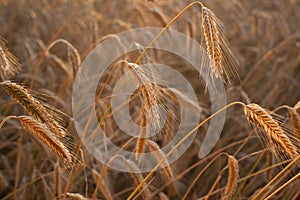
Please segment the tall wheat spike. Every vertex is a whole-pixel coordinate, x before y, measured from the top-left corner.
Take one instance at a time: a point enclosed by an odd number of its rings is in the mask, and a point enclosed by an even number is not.
[[[44,142],[47,146],[67,163],[69,164],[72,162],[71,155],[67,148],[66,148],[62,142],[60,142],[56,135],[52,134],[48,128],[43,124],[39,122],[33,118],[29,116],[19,116],[18,118],[22,126],[23,126],[30,132],[39,139]]]
[[[4,39],[0,37],[0,77],[2,80],[6,80],[6,76],[9,75],[14,75],[20,71],[20,68],[21,66],[17,58],[10,52],[9,51],[5,45],[5,41]]]
[[[229,175],[227,183],[225,192],[225,196],[224,196],[223,200],[229,200],[231,199],[233,194],[234,194],[236,188],[239,175],[238,173],[239,171],[238,161],[232,156],[229,155],[228,158],[228,163]]]
[[[297,147],[291,142],[290,138],[286,135],[284,131],[276,120],[271,116],[270,111],[267,110],[263,108],[256,104],[252,103],[244,106],[244,111],[247,118],[250,123],[257,127],[258,127],[263,130],[263,131],[267,137],[269,142],[273,147],[280,148],[281,151],[283,151],[292,158],[296,158],[299,154],[297,151]]]
[[[219,77],[222,73],[223,75],[223,70],[221,64],[221,51],[219,33],[214,15],[209,9],[204,6],[202,8],[202,22],[206,44],[206,45],[210,60],[210,65],[212,69],[215,73],[216,77]]]
[[[55,120],[53,116],[50,115],[42,104],[30,94],[26,88],[15,83],[9,81],[5,81],[1,83],[0,83],[7,93],[11,96],[27,110],[31,116],[32,116],[42,123],[46,124],[50,131],[57,135],[58,136],[62,137],[66,136],[66,130]]]
[[[236,68],[237,62],[230,49],[227,41],[223,35],[222,31],[220,27],[220,23],[212,11],[206,7],[202,5],[202,26],[207,53],[209,58],[209,64],[213,74],[217,78],[221,77],[224,82],[230,82],[230,76],[237,76],[237,72]]]

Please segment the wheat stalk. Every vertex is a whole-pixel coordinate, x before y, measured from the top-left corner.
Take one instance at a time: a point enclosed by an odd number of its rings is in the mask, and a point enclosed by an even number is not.
[[[92,174],[92,176],[94,180],[98,185],[98,186],[106,200],[111,200],[113,199],[109,189],[108,186],[109,185],[105,183],[105,179],[101,179],[100,181],[100,176],[98,172],[96,170],[92,169],[91,168],[92,172],[91,170]]]
[[[299,141],[300,143],[300,117],[297,111],[296,110],[296,109],[289,107],[288,106],[288,110],[291,122],[292,128],[293,126],[294,135],[298,136],[297,138]]]
[[[60,174],[60,168],[59,163],[58,161],[55,165],[55,170],[54,168],[55,175],[54,179],[55,181],[55,186],[54,184],[55,192],[55,197],[61,196],[60,195],[61,191],[61,187]]]
[[[54,118],[53,116],[49,114],[43,105],[35,98],[31,95],[30,94],[26,88],[15,83],[8,81],[6,81],[1,83],[2,86],[9,95],[11,96],[27,110],[31,116],[32,116],[39,121],[47,125],[51,132],[60,137],[62,137],[66,136],[66,130],[61,126],[58,123]]]
[[[291,158],[295,158],[298,154],[296,146],[294,145],[281,127],[275,119],[270,115],[270,111],[267,110],[263,108],[256,104],[251,103],[253,104],[244,105],[244,111],[247,118],[250,123],[257,127],[261,128],[264,132],[268,139],[271,145],[278,147],[283,151],[287,153]]]
[[[225,192],[225,196],[224,196],[223,200],[228,200],[232,198],[232,194],[233,195],[236,188],[239,175],[238,176],[239,169],[238,162],[234,157],[229,155],[228,158],[228,163],[229,175],[227,183]]]
[[[137,140],[136,149],[136,159],[139,159],[142,153],[144,152],[145,148],[145,144],[147,133],[146,124],[147,126],[147,120],[145,112],[145,111],[144,107],[142,110],[141,123],[141,131],[139,136]]]
[[[8,181],[4,176],[0,170],[0,192],[4,192],[5,188],[6,190],[9,185]]]
[[[149,149],[154,155],[158,161],[162,160],[165,156],[165,155],[162,151],[157,143],[153,141],[149,140],[147,140],[147,145]],[[170,165],[167,159],[161,164],[163,167],[163,169],[165,173],[168,177],[172,177],[173,175],[172,171],[170,167]]]
[[[62,142],[60,142],[56,135],[52,134],[48,128],[43,124],[39,122],[33,118],[29,116],[20,116],[16,117],[18,118],[22,126],[24,127],[35,136],[42,141],[54,152],[65,161],[69,164],[72,162],[71,155],[67,148],[66,148]]]
[[[4,39],[0,37],[0,78],[3,80],[5,80],[7,75],[11,75],[12,76],[19,72],[20,70],[21,65],[19,64],[18,60],[13,54],[9,52],[5,45],[5,41]]]
[[[125,160],[129,173],[130,171],[131,176],[137,186],[142,181],[144,177],[143,177],[141,172],[137,166],[136,167],[135,163],[130,160]],[[145,185],[140,189],[142,190],[143,198],[144,199],[151,199],[151,195],[152,196],[149,189],[148,189],[146,185]]]

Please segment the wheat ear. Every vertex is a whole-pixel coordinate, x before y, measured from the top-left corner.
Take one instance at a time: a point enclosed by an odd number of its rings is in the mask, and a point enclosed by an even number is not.
[[[17,58],[11,53],[8,50],[5,45],[5,41],[4,39],[0,37],[0,76],[2,80],[5,80],[7,75],[11,75],[12,76],[19,72],[20,70],[20,65]]]
[[[230,82],[229,78],[233,75],[233,76],[237,76],[237,71],[236,69],[237,61],[230,50],[228,43],[226,39],[223,35],[222,31],[220,27],[220,23],[212,11],[206,7],[202,5],[202,26],[204,37],[206,49],[209,59],[209,65],[215,77],[218,78],[218,77],[222,78],[224,82]]]
[[[250,123],[257,127],[258,127],[263,130],[263,131],[267,137],[271,145],[278,147],[292,158],[294,158],[298,156],[297,148],[296,147],[291,141],[284,131],[275,119],[270,115],[270,111],[267,110],[263,108],[256,104],[251,103],[253,104],[244,105],[244,111],[247,118]]]
[[[209,55],[210,63],[210,65],[212,69],[216,76],[217,77],[224,73],[221,64],[221,51],[219,33],[214,15],[207,7],[203,6],[202,9],[202,24],[204,31],[204,35],[206,43],[207,50]]]
[[[6,81],[1,83],[2,86],[9,95],[11,96],[19,103],[28,111],[30,115],[39,121],[47,125],[51,132],[60,137],[64,137],[66,134],[66,130],[61,126],[58,123],[54,118],[54,117],[50,115],[42,104],[35,98],[31,95],[30,94],[26,88],[15,83],[8,81]]]
[[[232,156],[229,155],[228,158],[228,163],[229,175],[227,183],[225,192],[225,196],[224,196],[223,200],[227,200],[231,199],[233,194],[234,194],[236,188],[239,175],[238,173],[239,171],[238,161]]]
[[[43,142],[54,152],[65,161],[69,164],[72,162],[71,155],[67,148],[66,148],[62,142],[60,142],[56,135],[52,134],[48,128],[43,124],[39,122],[33,118],[29,116],[18,116],[18,118],[22,126],[24,127],[35,136]]]
[[[144,71],[138,64],[132,63],[128,63],[128,67],[131,71],[135,80],[140,88],[141,94],[141,101],[143,105],[145,105],[146,110],[150,112],[147,112],[147,122],[148,122],[155,127],[159,127],[160,119],[159,111],[156,105],[158,101],[157,95],[156,94],[155,89],[149,79],[146,75]]]

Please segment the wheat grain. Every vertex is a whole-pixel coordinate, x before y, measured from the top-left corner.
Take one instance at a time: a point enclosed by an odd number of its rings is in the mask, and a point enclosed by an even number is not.
[[[250,123],[262,129],[267,137],[271,145],[278,148],[288,154],[291,158],[295,158],[298,154],[296,146],[291,142],[289,138],[285,133],[276,120],[270,115],[270,111],[264,109],[258,105],[253,103],[244,106],[244,111],[247,118]]]
[[[229,175],[227,183],[225,192],[225,196],[224,196],[223,200],[227,200],[231,199],[233,194],[234,194],[237,184],[239,174],[238,176],[239,169],[238,162],[233,156],[228,156],[228,163]]]
[[[71,155],[67,148],[65,147],[63,143],[59,141],[57,137],[53,134],[50,131],[45,125],[39,122],[33,118],[29,116],[19,116],[18,118],[22,126],[23,126],[30,132],[35,136],[45,143],[49,148],[65,161],[69,164],[72,162]]]

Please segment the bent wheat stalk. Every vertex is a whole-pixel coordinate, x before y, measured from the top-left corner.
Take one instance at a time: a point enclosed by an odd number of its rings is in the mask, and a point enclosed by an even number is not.
[[[60,142],[56,136],[50,132],[50,130],[43,124],[39,122],[33,118],[28,116],[20,116],[16,118],[18,118],[22,126],[23,126],[30,132],[39,139],[43,142],[55,153],[65,161],[69,164],[72,162],[71,155],[69,151],[67,149],[62,142]]]

